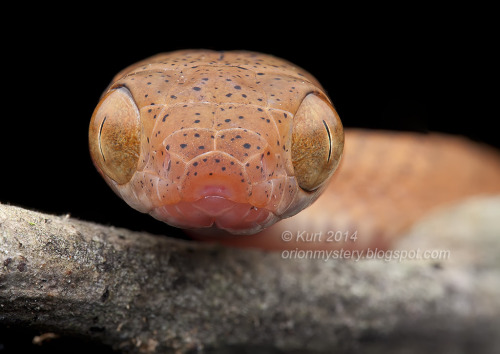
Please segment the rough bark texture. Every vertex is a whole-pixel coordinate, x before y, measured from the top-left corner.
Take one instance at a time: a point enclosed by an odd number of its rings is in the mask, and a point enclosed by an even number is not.
[[[500,197],[476,199],[430,216],[411,231],[399,248],[409,250],[448,250],[450,258],[438,260],[399,260],[392,254],[393,260],[317,259],[285,259],[281,253],[268,253],[255,250],[242,250],[178,240],[98,225],[65,217],[48,215],[0,204],[0,324],[36,328],[61,335],[79,335],[98,340],[122,352],[196,352],[201,349],[211,352],[237,352],[243,348],[272,353],[290,352],[385,353],[419,353],[427,349],[437,352],[448,353],[470,349],[488,353],[500,352],[500,214]]]

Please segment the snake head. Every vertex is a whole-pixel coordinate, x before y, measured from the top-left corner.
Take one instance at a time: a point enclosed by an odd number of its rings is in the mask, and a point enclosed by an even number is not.
[[[183,228],[223,229],[236,234],[256,233],[281,219],[295,215],[319,197],[338,165],[342,154],[344,139],[342,125],[335,109],[317,81],[310,74],[278,58],[250,52],[234,52],[187,51],[163,54],[134,65],[119,74],[103,96],[92,116],[89,133],[90,149],[95,166],[113,190],[131,206],[171,225]]]

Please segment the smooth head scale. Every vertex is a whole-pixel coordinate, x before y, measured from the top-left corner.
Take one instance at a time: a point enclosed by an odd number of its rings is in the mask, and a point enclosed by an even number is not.
[[[161,54],[137,63],[119,73],[103,95],[91,119],[89,134],[91,156],[96,167],[112,189],[132,207],[176,227],[198,229],[215,227],[236,234],[253,234],[281,219],[296,214],[318,198],[338,165],[343,151],[344,135],[340,120],[328,97],[313,76],[290,63],[272,56],[249,52],[220,52],[200,50],[191,50]]]

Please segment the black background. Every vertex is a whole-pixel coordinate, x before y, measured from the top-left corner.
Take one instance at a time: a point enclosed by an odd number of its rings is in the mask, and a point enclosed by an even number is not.
[[[274,10],[241,4],[241,8],[199,9],[194,5],[172,10],[169,6],[150,8],[145,4],[135,4],[101,16],[99,7],[81,15],[78,8],[58,9],[38,14],[35,8],[28,18],[21,10],[5,36],[3,59],[3,112],[1,118],[0,203],[7,203],[53,214],[69,214],[80,219],[161,234],[174,232],[163,224],[131,209],[110,190],[92,166],[88,150],[87,134],[90,118],[100,95],[116,72],[136,61],[160,52],[189,48],[203,48],[220,50],[243,49],[265,52],[288,59],[316,76],[330,95],[346,127],[406,130],[421,132],[435,131],[462,135],[500,147],[497,127],[498,115],[492,108],[496,86],[489,65],[496,42],[490,41],[491,27],[487,19],[472,23],[468,9],[457,13],[452,9],[437,13],[433,8],[403,9],[356,8],[347,12],[311,4],[313,11],[303,11],[307,4],[291,5],[286,9]]]

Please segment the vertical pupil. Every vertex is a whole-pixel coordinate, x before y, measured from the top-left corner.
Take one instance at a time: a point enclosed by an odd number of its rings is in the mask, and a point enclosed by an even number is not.
[[[105,122],[107,118],[107,116],[105,116],[101,124],[98,137],[99,144],[99,148],[104,162],[106,161],[104,154],[102,150],[101,139],[103,127]]]
[[[329,162],[331,157],[331,149],[332,143],[330,131],[324,119],[323,122],[323,123],[327,131],[329,142],[329,152],[327,161]]]

